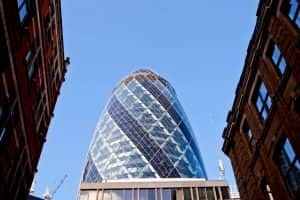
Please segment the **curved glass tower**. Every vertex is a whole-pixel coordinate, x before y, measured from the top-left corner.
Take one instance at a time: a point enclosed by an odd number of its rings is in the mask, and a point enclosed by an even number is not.
[[[171,178],[175,177],[196,178],[207,178],[202,159],[191,128],[187,118],[176,96],[175,91],[167,81],[157,74],[149,70],[138,70],[124,79],[114,88],[113,93],[98,122],[88,154],[86,165],[83,174],[82,182],[100,182],[103,180],[141,178]]]

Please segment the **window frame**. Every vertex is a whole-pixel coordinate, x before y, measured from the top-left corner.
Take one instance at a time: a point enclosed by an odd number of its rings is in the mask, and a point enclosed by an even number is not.
[[[19,18],[21,25],[23,25],[28,17],[29,15],[29,0],[17,0],[17,5]],[[24,15],[22,14],[23,10],[25,12]]]
[[[300,3],[296,0],[291,0],[289,1],[283,1],[283,3],[281,9],[282,11],[293,25],[294,26],[299,29],[300,29]],[[292,9],[291,8],[293,7],[293,3],[295,3],[296,9],[294,9],[294,14],[291,13]]]
[[[26,69],[26,72],[27,76],[30,81],[34,80],[35,77],[38,72],[40,66],[41,60],[40,55],[40,51],[36,51],[36,49],[32,48],[30,48],[27,52],[25,56],[24,57],[24,61]]]
[[[256,139],[255,141],[254,135],[252,131],[249,126],[249,124],[246,118],[245,117],[242,123],[241,130],[243,134],[244,134],[247,139],[250,151],[252,151],[255,149],[256,143]]]
[[[254,105],[258,113],[258,114],[264,123],[266,122],[268,118],[271,111],[272,107],[273,104],[272,99],[264,81],[259,77],[258,78],[256,82],[254,92],[252,96],[252,102]],[[265,92],[265,94],[262,93],[263,89],[261,88],[264,88]],[[264,113],[266,113],[266,116],[264,116]],[[261,105],[259,104],[260,102],[261,104]]]
[[[287,63],[286,59],[282,53],[282,52],[277,44],[272,40],[269,43],[268,49],[267,52],[267,56],[271,61],[275,68],[279,76],[282,77],[285,73],[288,67],[288,63]],[[276,59],[274,55],[276,55],[275,52],[278,52],[277,58]]]
[[[300,183],[300,179],[298,183],[297,182],[297,178],[296,176],[294,181],[295,181],[298,186],[297,188],[293,188],[293,184],[290,179],[292,173],[297,173],[296,169],[300,170],[300,160],[298,159],[294,149],[292,146],[290,141],[288,137],[284,136],[280,139],[280,140],[277,146],[277,148],[274,154],[274,160],[282,178],[284,181],[286,186],[291,193],[296,194],[300,187],[299,185]],[[286,148],[288,145],[292,149],[289,149],[293,151],[291,152],[293,155],[291,160],[290,155],[289,153],[288,155]],[[280,163],[283,158],[286,162],[284,163]],[[284,170],[283,167],[287,167]],[[283,166],[286,165],[288,166]]]

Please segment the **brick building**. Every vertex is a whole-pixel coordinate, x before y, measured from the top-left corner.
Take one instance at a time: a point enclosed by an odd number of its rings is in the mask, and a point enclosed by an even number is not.
[[[241,197],[241,199],[300,199],[300,164],[299,160],[300,156],[300,30],[300,0],[260,0],[257,12],[257,21],[253,35],[249,45],[242,74],[236,90],[236,94],[232,108],[227,117],[227,126],[224,130],[223,135],[224,140],[223,151],[230,157]]]
[[[64,58],[62,31],[61,6],[59,0],[0,0],[0,109],[0,199],[17,199],[19,200],[28,198],[29,189],[36,171],[43,145],[46,140],[47,130],[52,116],[54,108],[64,77],[69,60]]]

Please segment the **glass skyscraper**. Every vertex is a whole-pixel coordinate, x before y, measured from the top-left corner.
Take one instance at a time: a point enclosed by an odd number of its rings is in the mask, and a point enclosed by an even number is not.
[[[203,163],[193,132],[186,116],[176,96],[175,91],[168,81],[157,74],[149,70],[138,70],[124,79],[115,87],[111,96],[99,120],[88,152],[87,161],[83,173],[82,182],[87,183],[101,182],[105,180],[112,180],[142,178],[207,178],[206,172]]]

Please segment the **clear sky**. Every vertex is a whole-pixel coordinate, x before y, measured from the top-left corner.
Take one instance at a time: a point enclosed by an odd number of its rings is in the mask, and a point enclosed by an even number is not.
[[[230,184],[235,183],[231,166],[229,161],[221,151],[223,140],[221,136],[226,120],[227,113],[231,108],[235,91],[243,66],[247,48],[255,25],[258,0],[245,1],[241,0],[143,0],[62,0],[62,7],[65,54],[72,59],[58,100],[39,164],[36,176],[36,195],[42,195],[47,184],[51,191],[57,186],[66,173],[68,177],[54,196],[54,200],[67,200],[76,199],[77,192],[89,145],[98,119],[109,97],[114,86],[125,76],[139,68],[150,68],[168,80],[173,86],[195,132],[209,179],[218,179],[218,159],[222,159],[225,163],[226,177]]]

